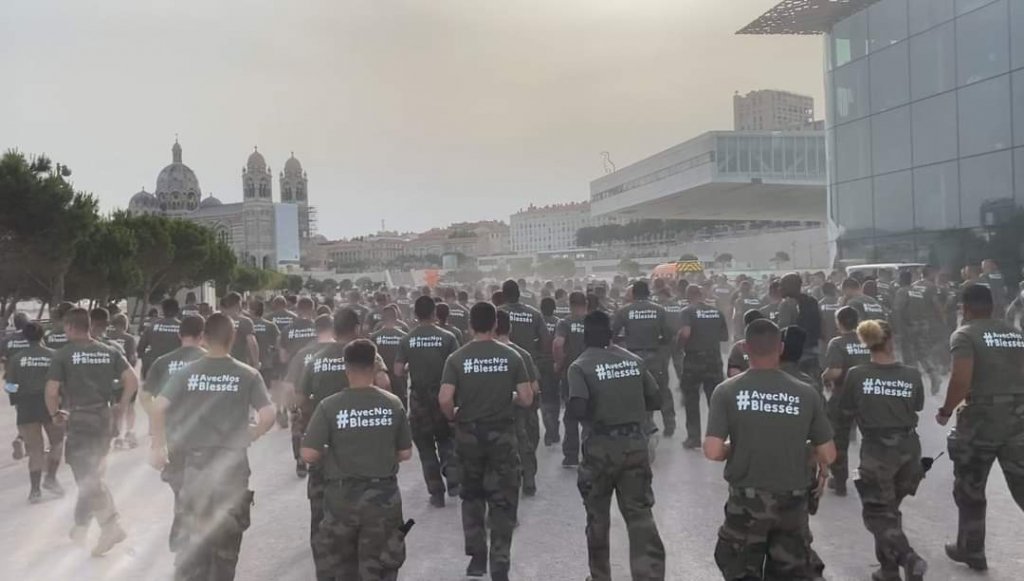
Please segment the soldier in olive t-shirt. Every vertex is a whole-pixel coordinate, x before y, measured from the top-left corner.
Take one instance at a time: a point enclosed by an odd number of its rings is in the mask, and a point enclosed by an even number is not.
[[[142,361],[142,378],[147,379],[149,368],[156,359],[180,347],[181,343],[179,335],[180,321],[176,316],[158,319],[145,328],[139,340],[137,349]]]
[[[459,423],[506,423],[511,429],[513,418],[513,397],[517,385],[530,382],[529,374],[521,357],[511,347],[495,341],[472,341],[455,352],[446,360],[441,383],[456,386],[455,399],[458,412],[455,421]]]
[[[839,405],[846,412],[856,416],[858,425],[868,438],[874,432],[904,428],[908,429],[917,428],[918,414],[923,408],[925,396],[922,378],[918,370],[900,363],[884,364],[870,362],[851,368],[846,375]]]

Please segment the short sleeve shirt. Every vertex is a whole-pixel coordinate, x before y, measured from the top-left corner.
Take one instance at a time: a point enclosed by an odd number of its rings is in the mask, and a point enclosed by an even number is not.
[[[46,379],[61,383],[65,404],[72,410],[77,407],[107,404],[111,400],[114,384],[129,367],[127,360],[118,348],[93,340],[83,342],[72,342],[54,353]]]
[[[498,423],[511,422],[513,418],[513,398],[519,384],[529,382],[525,364],[517,352],[510,347],[495,341],[473,341],[456,351],[446,362],[441,383],[455,386],[455,402],[458,409],[456,420],[461,423],[470,422],[491,422]]]
[[[279,336],[279,330],[277,326],[273,321],[266,318],[253,319],[253,330],[259,347],[260,357],[260,368],[263,369],[271,368],[274,363],[274,355]]]
[[[406,333],[397,328],[382,328],[372,334],[371,338],[377,347],[378,352],[390,370],[394,370],[400,342]]]
[[[279,311],[272,311],[269,318],[278,328],[279,334],[283,341],[286,336],[286,334],[292,322],[296,319],[296,315],[290,311],[286,310],[281,310]]]
[[[923,409],[925,394],[920,370],[898,363],[890,364],[869,363],[852,368],[847,374],[840,401],[840,407],[855,413],[861,430],[896,428],[912,428],[918,425],[918,412]]]
[[[741,340],[734,343],[730,350],[727,361],[727,369],[738,369],[741,373],[749,369],[749,357],[744,349],[744,341]]]
[[[839,307],[839,303],[837,297],[829,297],[825,296],[819,302],[819,307],[821,315],[822,325],[823,339],[828,341],[837,336],[838,330],[835,319],[835,315]]]
[[[714,307],[703,305],[690,305],[682,310],[682,326],[690,328],[690,336],[685,346],[685,352],[702,352],[719,351],[721,347],[720,343],[728,340],[728,325],[720,310]]]
[[[612,426],[634,423],[643,423],[647,417],[645,391],[647,396],[656,397],[658,390],[656,383],[639,357],[616,347],[602,348],[587,348],[569,368],[567,377],[570,398],[586,399],[588,403],[589,420],[597,425]]]
[[[168,417],[180,418],[184,423],[178,426],[169,426],[177,435],[178,442],[182,449],[219,448],[246,449],[250,442],[248,431],[250,411],[261,409],[271,403],[264,381],[256,369],[229,357],[217,358],[203,357],[172,376],[159,395],[169,400]]]
[[[301,384],[306,367],[317,353],[333,343],[322,343],[316,342],[305,346],[289,360],[285,376],[285,381],[295,386],[299,386]]]
[[[143,332],[142,343],[148,348],[142,357],[145,361],[150,362],[161,356],[178,348],[181,344],[179,333],[180,327],[180,320],[176,318],[164,318],[153,321]]]
[[[511,328],[510,337],[512,341],[527,351],[535,359],[543,357],[542,346],[550,343],[550,335],[546,324],[540,312],[531,306],[517,302],[505,304],[502,308],[509,313]]]
[[[0,341],[0,362],[10,360],[22,350],[28,349],[30,345],[21,331],[17,331],[2,341]]]
[[[282,335],[282,347],[286,352],[289,360],[296,354],[311,343],[316,341],[317,335],[314,320],[296,317],[292,320],[287,329]]]
[[[353,477],[370,478],[384,478],[396,475],[398,471],[397,452],[412,448],[411,432],[404,408],[397,397],[376,387],[347,389],[331,396],[319,403],[312,414],[303,441],[303,446],[325,452],[324,475],[330,481]]]
[[[970,392],[970,396],[1024,394],[1024,338],[1021,331],[1002,320],[988,319],[980,319],[967,322],[956,330],[950,338],[950,347],[953,358],[973,358],[974,362]]]
[[[458,303],[449,303],[449,314],[448,321],[450,324],[464,333],[469,329],[469,313],[467,309]]]
[[[618,310],[614,315],[612,329],[613,335],[617,335],[620,330],[625,333],[625,347],[631,351],[650,351],[657,350],[671,342],[673,334],[664,307],[646,300],[641,300],[632,303]]]
[[[7,363],[5,367],[5,383],[16,385],[17,389],[16,393],[19,397],[29,395],[42,395],[45,390],[45,386],[54,351],[42,345],[31,346],[19,350]]]
[[[564,339],[564,344],[563,349],[565,358],[563,365],[566,368],[582,354],[585,349],[583,317],[572,315],[561,320],[556,328],[555,337]]]
[[[842,374],[834,383],[838,386],[844,385],[845,373],[854,366],[866,364],[870,361],[870,350],[863,345],[855,332],[850,332],[834,338],[829,342],[826,350],[824,363],[826,368],[842,370]]]
[[[832,428],[825,414],[823,399],[811,386],[797,381],[780,370],[751,369],[720,384],[713,393],[710,405],[707,436],[731,440],[732,451],[725,468],[725,478],[733,486],[775,492],[806,490],[811,477],[808,460],[807,441],[816,446],[829,442],[833,436]]]
[[[134,367],[137,361],[137,349],[138,341],[136,337],[130,334],[118,331],[114,331],[107,334],[108,339],[119,346],[125,355],[130,365]]]
[[[859,295],[847,301],[847,305],[855,309],[858,313],[861,321],[870,320],[880,320],[884,321],[888,318],[884,307],[875,299],[866,295]]]
[[[44,340],[44,345],[53,350],[59,350],[68,344],[69,340],[66,334],[63,330],[51,330],[46,336]]]
[[[184,346],[158,358],[153,363],[143,385],[143,390],[155,396],[159,395],[171,375],[181,370],[204,355],[206,351],[200,347],[192,346]]]
[[[248,348],[248,338],[254,335],[254,325],[251,319],[243,315],[233,318],[235,328],[235,338],[232,346],[231,355],[236,359],[248,365],[259,366],[259,361],[250,361],[250,356]]]
[[[396,365],[408,364],[411,393],[419,395],[431,395],[436,396],[440,386],[445,363],[450,355],[458,349],[458,342],[452,334],[432,324],[421,324],[414,328],[401,340],[396,357]]]

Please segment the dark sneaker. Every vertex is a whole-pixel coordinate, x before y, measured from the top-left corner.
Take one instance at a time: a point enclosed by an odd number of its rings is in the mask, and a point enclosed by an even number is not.
[[[459,484],[449,484],[447,491],[448,496],[452,498],[458,497],[461,489]]]
[[[436,508],[441,508],[445,507],[445,498],[443,493],[431,494],[429,501],[430,505]]]
[[[40,489],[31,490],[27,501],[31,504],[39,504],[42,500],[42,495]]]
[[[495,571],[491,573],[491,581],[509,581],[509,576],[507,571]]]
[[[25,454],[25,448],[23,439],[19,437],[12,441],[12,457],[15,461],[24,458]]]
[[[912,553],[906,557],[902,565],[904,572],[904,577],[905,581],[923,581],[928,567],[926,561],[916,553]]]
[[[676,425],[666,425],[662,433],[665,438],[672,438],[676,430]]]
[[[833,478],[830,482],[830,487],[838,497],[843,497],[847,496],[848,492],[847,488],[847,484],[845,480],[837,480]]]
[[[537,490],[536,485],[527,485],[523,484],[522,491],[524,497],[535,497]]]
[[[64,497],[65,491],[59,482],[54,478],[45,478],[42,484],[42,489],[46,490],[58,496]]]
[[[872,581],[902,581],[898,569],[892,570],[881,569],[872,573],[871,578]]]
[[[971,569],[977,571],[983,571],[987,570],[987,558],[983,555],[968,555],[960,551],[956,544],[946,544],[945,551],[948,557],[955,562],[961,563],[966,565]]]
[[[702,444],[700,438],[687,438],[682,444],[683,448],[689,450],[699,449]]]
[[[579,465],[579,461],[577,458],[565,457],[562,462],[562,467],[567,468],[577,468]]]
[[[92,552],[92,556],[96,557],[101,556],[107,553],[117,544],[125,540],[127,536],[125,532],[118,523],[115,522],[103,528],[97,543]]]
[[[466,570],[466,576],[476,578],[483,577],[487,572],[487,555],[473,555]]]
[[[276,420],[279,427],[283,429],[288,428],[289,424],[288,413],[283,409],[278,410]]]
[[[297,461],[296,468],[296,474],[298,478],[306,478],[308,475],[308,467],[305,463],[301,461]]]

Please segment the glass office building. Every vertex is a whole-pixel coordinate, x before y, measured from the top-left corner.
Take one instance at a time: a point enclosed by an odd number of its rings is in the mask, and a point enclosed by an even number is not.
[[[829,151],[828,214],[838,259],[844,260],[954,262],[965,233],[980,233],[1010,216],[1024,201],[1024,0],[855,0],[830,6],[820,0],[787,0],[740,32],[756,34],[825,34],[826,136]]]

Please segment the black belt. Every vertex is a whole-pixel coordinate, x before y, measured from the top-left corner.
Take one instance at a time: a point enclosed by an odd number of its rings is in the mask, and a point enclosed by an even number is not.
[[[804,497],[809,494],[809,489],[801,489],[789,491],[780,491],[782,492],[764,490],[750,487],[738,487],[730,486],[729,491],[731,495],[740,496],[747,498],[754,498],[761,494],[777,496]]]
[[[68,410],[69,412],[82,411],[98,410],[110,407],[110,402],[109,401],[105,402],[101,402],[93,404],[84,405],[78,406],[71,406]]]
[[[1019,402],[1024,402],[1024,394],[1005,394],[1001,395],[981,395],[977,396],[971,395],[966,398],[966,403],[969,404],[993,405],[1018,403]]]
[[[510,428],[514,426],[515,422],[514,416],[512,418],[497,420],[487,420],[465,421],[456,420],[456,423],[459,428],[467,429],[490,428]]]
[[[899,437],[916,436],[916,427],[896,427],[892,428],[877,428],[861,429],[862,434],[866,438],[881,439],[895,437]]]
[[[375,483],[397,482],[397,476],[377,477],[347,476],[332,481],[341,484]]]
[[[627,423],[610,426],[596,424],[592,426],[591,431],[592,435],[605,436],[627,436],[631,435],[642,434],[643,431],[639,423]]]

